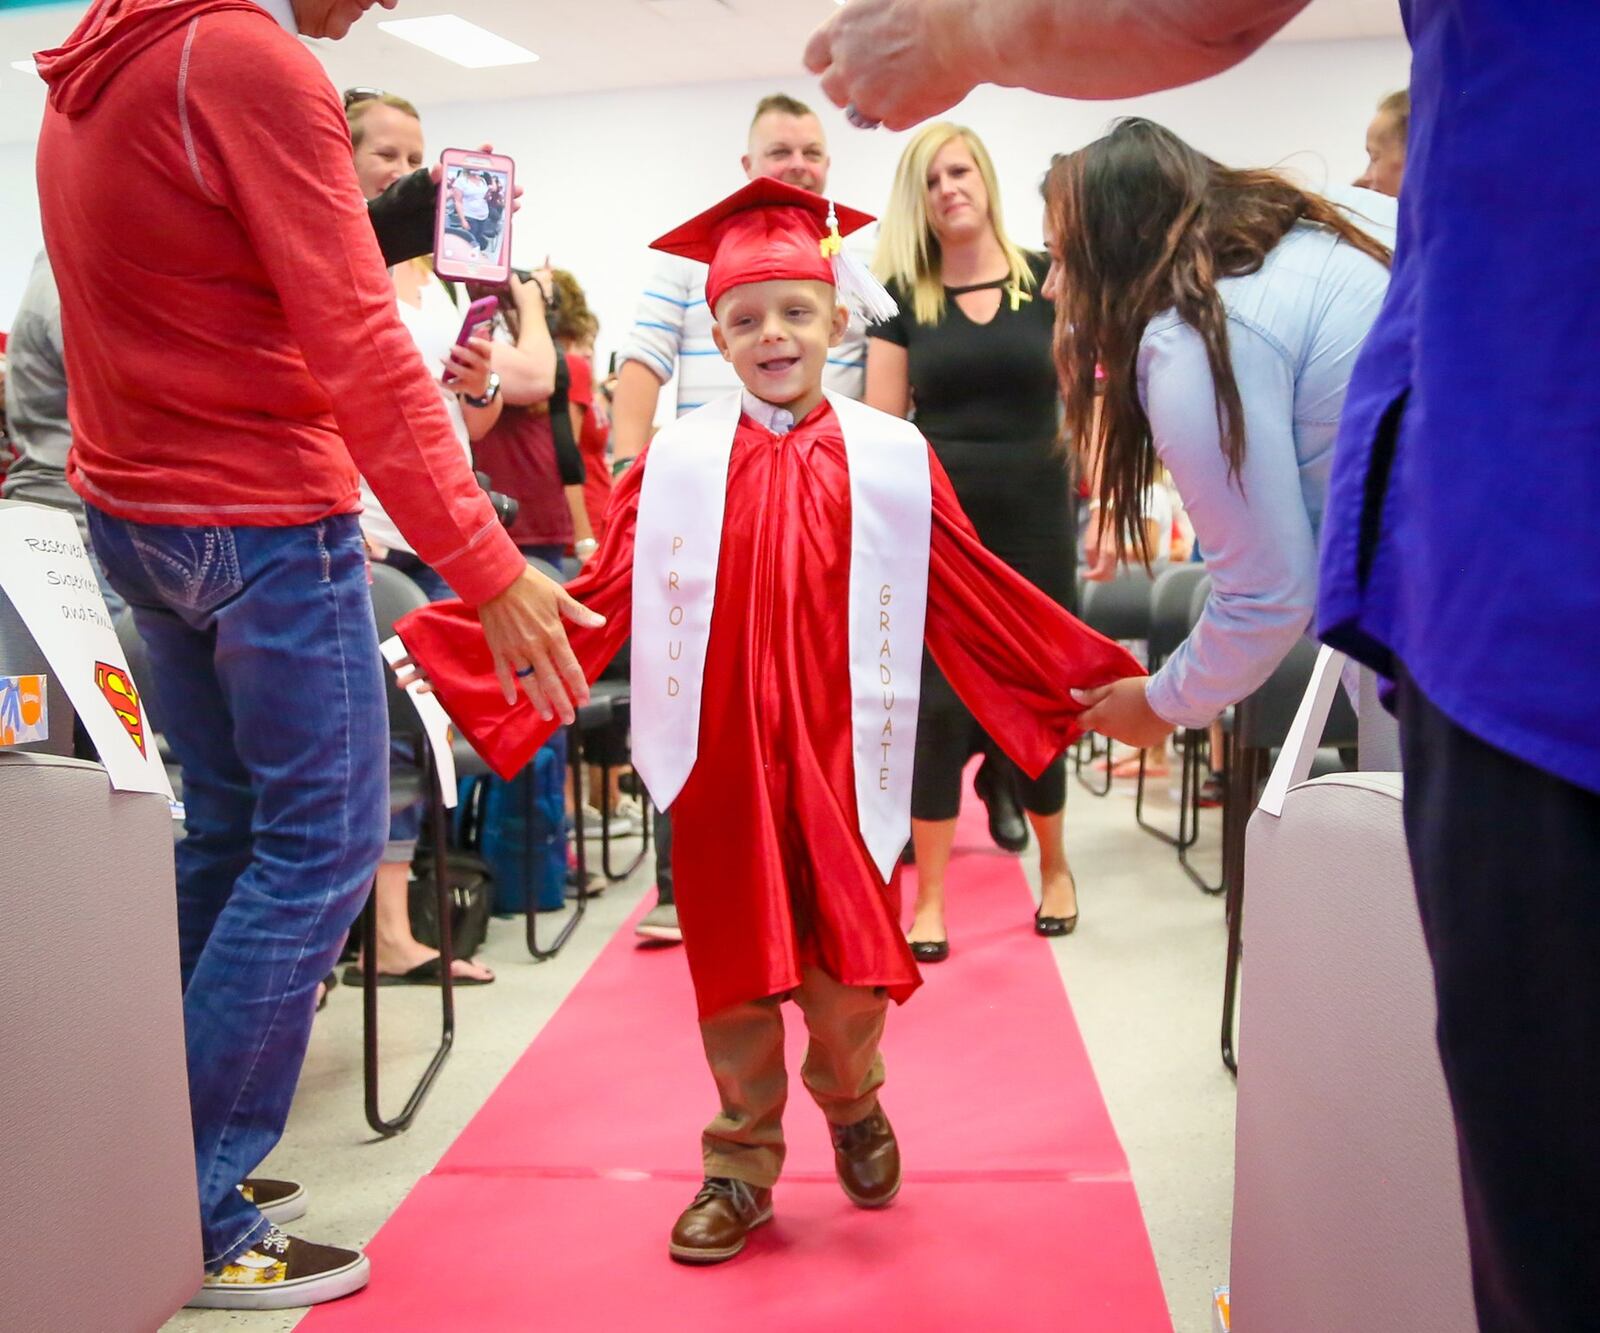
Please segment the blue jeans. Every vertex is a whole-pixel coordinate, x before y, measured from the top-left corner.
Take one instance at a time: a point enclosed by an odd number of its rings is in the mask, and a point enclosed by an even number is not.
[[[183,771],[187,836],[177,849],[177,897],[188,1070],[205,1263],[213,1271],[264,1235],[269,1224],[236,1190],[281,1137],[308,1041],[317,983],[333,968],[345,936],[367,895],[384,843],[387,814],[387,713],[363,547],[356,517],[343,514],[306,526],[263,528],[153,526],[117,520],[89,506],[93,544],[115,586],[129,604],[148,651],[167,736]]]

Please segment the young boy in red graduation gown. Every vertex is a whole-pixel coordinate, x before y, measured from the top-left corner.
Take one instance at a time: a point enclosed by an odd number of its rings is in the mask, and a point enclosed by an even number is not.
[[[572,644],[592,680],[632,632],[633,759],[657,806],[673,810],[678,904],[706,1052],[723,1108],[703,1132],[704,1185],[674,1227],[668,1252],[682,1262],[715,1263],[739,1253],[750,1230],[768,1220],[784,1154],[781,1115],[786,1093],[781,1001],[797,1002],[811,1039],[800,1077],[831,1125],[838,1178],[849,1200],[866,1209],[888,1205],[900,1186],[899,1148],[878,1097],[885,1069],[878,1049],[889,999],[904,1001],[921,981],[900,927],[897,860],[905,844],[923,642],[976,719],[1026,771],[1038,772],[1077,735],[1074,690],[1141,673],[1130,654],[1082,625],[982,547],[927,445],[910,424],[822,391],[824,361],[848,325],[842,294],[881,319],[888,294],[838,254],[838,237],[872,220],[796,187],[762,178],[654,245],[710,264],[706,294],[717,321],[715,339],[746,389],[668,425],[616,488],[604,544],[569,592],[607,618],[603,628],[573,627]],[[489,760],[508,777],[527,761],[553,728],[526,700],[506,704],[474,617],[447,602],[415,612],[396,627],[446,709]]]

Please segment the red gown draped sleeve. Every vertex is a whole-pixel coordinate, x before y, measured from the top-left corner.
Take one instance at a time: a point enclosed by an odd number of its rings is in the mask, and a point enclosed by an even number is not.
[[[401,618],[395,628],[414,660],[424,669],[443,708],[494,771],[509,781],[522,769],[559,726],[557,720],[542,721],[519,691],[516,704],[505,704],[477,613],[457,600],[428,605]],[[630,635],[633,553],[639,491],[645,462],[643,455],[618,481],[607,534],[592,560],[566,589],[575,599],[606,617],[606,623],[597,629],[565,622],[568,638],[589,682],[595,680]]]
[[[1028,774],[1035,777],[1082,732],[1076,721],[1084,709],[1070,691],[1104,685],[1145,671],[1127,650],[1088,627],[985,548],[964,512],[940,463],[930,451],[933,508],[925,640],[934,660],[962,702],[999,745]]]

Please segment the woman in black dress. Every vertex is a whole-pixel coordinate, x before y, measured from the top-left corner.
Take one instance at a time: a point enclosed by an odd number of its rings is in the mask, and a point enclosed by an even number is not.
[[[1049,261],[1013,245],[1005,234],[993,166],[975,133],[943,122],[926,127],[909,144],[900,162],[874,266],[902,308],[899,316],[870,328],[865,401],[882,410],[911,417],[929,440],[985,546],[1065,607],[1072,605],[1075,589],[1075,520],[1068,454],[1059,442],[1060,399],[1052,356],[1053,308],[1040,291]],[[1065,766],[1059,758],[1037,779],[1028,779],[988,739],[931,662],[925,658],[912,799],[913,835],[920,890],[909,938],[917,959],[932,963],[949,955],[942,902],[964,767],[972,753],[986,754],[978,781],[998,840],[1006,836],[1005,804],[1019,798],[1040,845],[1043,893],[1035,927],[1042,934],[1069,934],[1077,920],[1076,891],[1064,848]]]

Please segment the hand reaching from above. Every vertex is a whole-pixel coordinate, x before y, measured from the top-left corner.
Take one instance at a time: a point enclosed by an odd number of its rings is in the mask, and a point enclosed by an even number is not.
[[[807,68],[820,77],[823,91],[837,106],[853,106],[863,119],[902,130],[948,110],[988,77],[978,35],[968,13],[980,7],[943,0],[852,0],[815,31],[803,56]]]

